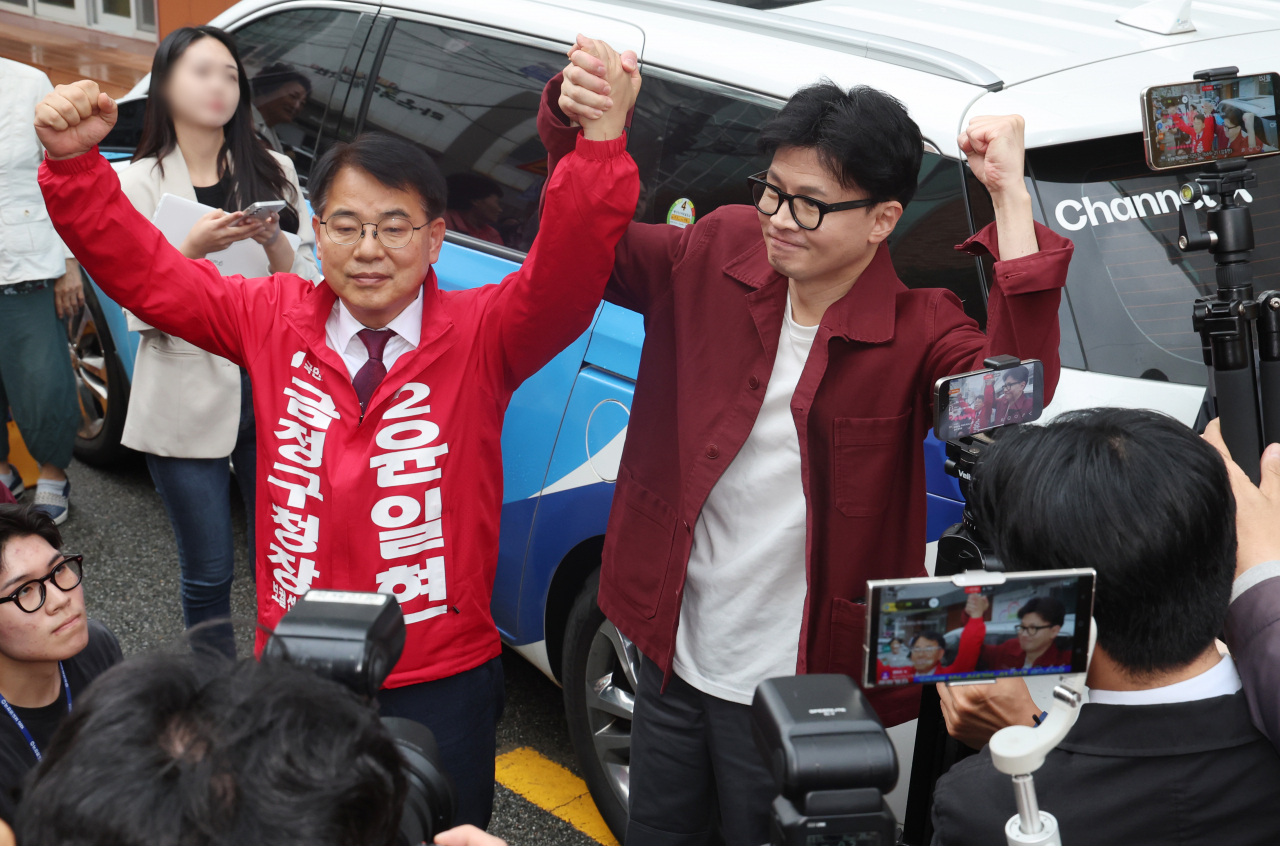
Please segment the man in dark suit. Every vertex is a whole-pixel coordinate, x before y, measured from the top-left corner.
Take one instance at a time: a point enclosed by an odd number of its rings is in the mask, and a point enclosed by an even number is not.
[[[1216,446],[1227,461],[1237,508],[1238,555],[1227,623],[1227,641],[1237,662],[1254,723],[1280,750],[1280,534],[1275,530],[1280,524],[1280,444],[1270,444],[1261,459],[1261,484],[1256,487],[1231,459],[1215,420],[1205,432],[1205,439]]]
[[[1249,704],[1231,656],[1220,654],[1214,642],[1226,621],[1236,563],[1235,503],[1226,467],[1215,450],[1180,423],[1151,411],[1099,409],[1062,416],[1045,427],[1028,427],[998,441],[977,468],[970,502],[977,523],[1010,570],[1092,567],[1099,573],[1093,614],[1098,626],[1097,646],[1088,672],[1089,698],[1074,728],[1034,774],[1041,807],[1057,816],[1063,843],[1118,844],[1176,842],[1188,846],[1274,844],[1280,836],[1280,755],[1250,721]],[[1003,826],[1016,811],[1010,777],[996,771],[987,749],[955,766],[937,784],[933,810],[935,846],[976,846],[1004,842]]]

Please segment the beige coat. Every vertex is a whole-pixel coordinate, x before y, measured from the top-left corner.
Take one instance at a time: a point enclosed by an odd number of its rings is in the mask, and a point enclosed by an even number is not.
[[[141,332],[122,442],[130,448],[162,456],[193,458],[221,458],[229,456],[235,445],[239,428],[241,391],[239,368],[227,359],[208,353],[183,340],[163,333],[126,311],[129,329]],[[195,191],[182,153],[176,149],[163,159],[163,174],[152,157],[133,163],[120,174],[122,190],[138,211],[150,219],[165,193],[195,201]],[[293,205],[301,223],[298,234],[301,239],[291,272],[317,283],[323,278],[313,256],[314,237],[293,164],[286,156],[272,153],[285,171],[298,199]],[[262,275],[269,275],[268,260],[264,250]],[[164,284],[164,279],[156,279],[154,284]]]

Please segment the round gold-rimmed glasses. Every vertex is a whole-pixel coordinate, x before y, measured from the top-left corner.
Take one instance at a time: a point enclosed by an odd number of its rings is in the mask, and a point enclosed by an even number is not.
[[[364,237],[365,227],[374,226],[374,236],[385,248],[401,248],[409,244],[415,232],[427,225],[414,227],[410,221],[402,218],[387,218],[375,223],[364,223],[352,214],[337,214],[319,222],[324,226],[327,236],[336,244],[346,246],[355,244]]]

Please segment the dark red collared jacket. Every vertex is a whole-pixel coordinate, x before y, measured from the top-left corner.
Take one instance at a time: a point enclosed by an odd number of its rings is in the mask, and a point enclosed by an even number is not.
[[[981,368],[985,357],[1002,354],[1043,360],[1048,403],[1060,371],[1058,310],[1073,244],[1037,223],[1038,254],[999,262],[995,227],[988,226],[958,249],[996,256],[986,335],[964,312],[959,298],[945,289],[908,289],[897,277],[885,244],[847,295],[826,311],[792,401],[807,505],[806,567],[808,583],[796,672],[863,674],[867,580],[925,575],[926,506],[923,440],[932,423],[932,388],[937,378]],[[599,605],[612,622],[669,675],[695,522],[705,498],[746,440],[762,404],[782,327],[788,280],[769,265],[756,209],[745,205],[723,207],[688,228],[632,223],[619,244],[605,299],[643,314],[646,334],[603,555]],[[559,76],[546,87],[537,124],[552,166],[574,148],[576,134],[557,107]],[[909,721],[918,714],[919,688],[869,690],[868,697],[887,726]],[[769,608],[742,607],[742,615],[769,614]]]

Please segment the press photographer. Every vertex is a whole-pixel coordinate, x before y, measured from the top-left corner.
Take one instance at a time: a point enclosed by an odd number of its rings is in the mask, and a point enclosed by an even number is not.
[[[22,844],[132,846],[181,843],[196,846],[271,844],[275,846],[387,846],[431,841],[447,846],[502,846],[502,841],[469,826],[444,831],[454,813],[453,791],[431,733],[422,725],[398,718],[380,718],[371,700],[404,646],[405,626],[395,601],[385,595],[315,591],[283,619],[262,661],[232,662],[216,655],[156,654],[133,658],[101,676],[59,730],[31,781],[19,812],[17,830]]]
[[[974,472],[969,504],[982,535],[1009,571],[1092,567],[1098,578],[1093,614],[1098,626],[1097,644],[1088,673],[1089,698],[1074,727],[1034,774],[1041,806],[1057,816],[1063,843],[1270,844],[1280,830],[1280,757],[1250,720],[1249,705],[1231,656],[1219,654],[1214,641],[1226,621],[1236,563],[1235,501],[1221,456],[1184,425],[1154,412],[1099,408],[1060,416],[1047,425],[1012,430],[987,451]],[[1015,806],[1008,776],[996,771],[987,749],[957,764],[937,782],[933,808],[935,846],[999,843]],[[971,718],[994,692],[1009,722],[1030,725],[1039,711],[1019,679],[995,685],[942,689],[944,711],[952,734],[986,742],[1001,718],[973,727]]]
[[[1261,484],[1256,486],[1231,458],[1218,425],[1214,420],[1203,437],[1220,450],[1226,461],[1236,502],[1238,547],[1235,578],[1227,621],[1227,642],[1237,663],[1254,722],[1280,750],[1280,533],[1275,528],[1280,525],[1280,445],[1271,444],[1261,458]]]
[[[82,556],[62,552],[62,537],[52,518],[36,506],[0,503],[0,704],[0,820],[12,823],[22,781],[49,748],[53,734],[94,679],[122,659],[121,650],[114,634],[99,621],[88,618],[83,584],[84,564]]]

